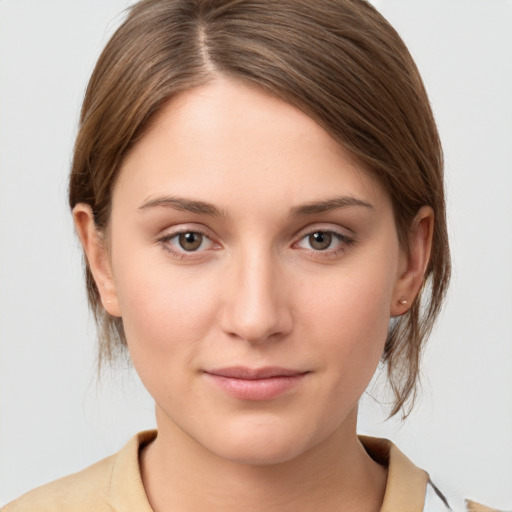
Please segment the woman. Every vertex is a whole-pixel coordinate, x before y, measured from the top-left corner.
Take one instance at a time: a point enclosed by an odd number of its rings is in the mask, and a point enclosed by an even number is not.
[[[86,257],[89,300],[99,326],[102,358],[108,360],[127,348],[136,369],[156,403],[158,432],[140,433],[120,453],[70,477],[36,490],[10,505],[5,510],[289,510],[447,510],[447,504],[424,473],[384,440],[358,439],[356,432],[357,403],[381,359],[385,362],[395,399],[391,413],[408,412],[414,397],[421,348],[439,311],[450,271],[445,219],[441,148],[426,94],[413,61],[395,31],[366,2],[346,1],[297,2],[145,1],[138,3],[104,50],[90,81],[83,108],[70,183],[70,204]]]

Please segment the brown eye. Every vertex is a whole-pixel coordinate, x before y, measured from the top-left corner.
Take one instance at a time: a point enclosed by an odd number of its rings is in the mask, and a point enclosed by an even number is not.
[[[308,240],[310,245],[313,249],[321,251],[327,249],[331,245],[332,239],[332,234],[328,232],[323,232],[319,231],[321,232],[316,232],[309,235]]]
[[[178,241],[179,245],[183,250],[188,251],[194,251],[198,249],[202,244],[203,240],[203,236],[201,233],[193,232],[188,232],[179,234]]]

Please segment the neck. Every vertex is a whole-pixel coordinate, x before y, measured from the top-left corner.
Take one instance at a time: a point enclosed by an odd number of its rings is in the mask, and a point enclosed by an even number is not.
[[[341,428],[319,444],[291,460],[275,464],[263,464],[255,465],[229,460],[212,453],[189,437],[174,424],[159,422],[159,433],[157,439],[143,451],[141,458],[142,477],[148,498],[155,512],[181,511],[192,512],[207,510],[211,512],[234,512],[243,508],[244,512],[308,512],[320,510],[327,512],[356,511],[377,512],[382,502],[386,480],[386,470],[370,458],[356,436],[356,413]]]

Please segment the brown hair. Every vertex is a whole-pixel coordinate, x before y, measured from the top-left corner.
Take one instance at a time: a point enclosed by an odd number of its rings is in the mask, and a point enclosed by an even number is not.
[[[112,190],[124,157],[144,134],[150,122],[165,103],[179,92],[206,83],[216,74],[222,74],[252,83],[302,110],[322,126],[384,184],[392,200],[400,244],[407,250],[408,231],[419,207],[430,205],[435,214],[432,252],[422,291],[408,312],[391,323],[383,357],[395,399],[391,416],[415,397],[421,350],[439,312],[449,279],[450,266],[444,202],[442,149],[426,92],[416,66],[398,34],[370,4],[362,0],[143,0],[132,7],[126,19],[110,40],[99,59],[89,83],[83,105],[70,179],[69,200],[72,209],[78,202],[91,205],[98,230],[108,227]],[[89,302],[98,324],[100,343],[100,361],[109,360],[126,345],[121,319],[109,316],[102,307],[93,277],[86,265],[86,274]]]

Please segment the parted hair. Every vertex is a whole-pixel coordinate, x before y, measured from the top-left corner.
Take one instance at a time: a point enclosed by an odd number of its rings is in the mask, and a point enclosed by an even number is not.
[[[440,309],[449,280],[450,262],[445,213],[442,148],[428,98],[417,67],[400,37],[385,19],[365,0],[142,0],[130,8],[125,19],[103,50],[90,79],[83,103],[70,176],[69,201],[71,209],[78,203],[90,204],[98,232],[108,233],[112,191],[126,154],[145,133],[154,117],[170,99],[180,92],[205,84],[218,74],[248,82],[300,109],[322,126],[335,140],[352,153],[366,171],[380,180],[391,198],[399,241],[404,250],[408,251],[408,235],[413,220],[421,206],[432,206],[435,215],[431,256],[421,291],[407,313],[391,321],[382,361],[386,367],[393,395],[392,416],[402,409],[404,416],[410,411],[416,395],[421,352]],[[103,308],[96,285],[86,261],[85,270],[89,304],[96,318],[99,340],[99,362],[110,361],[127,348],[122,318],[111,317]]]

